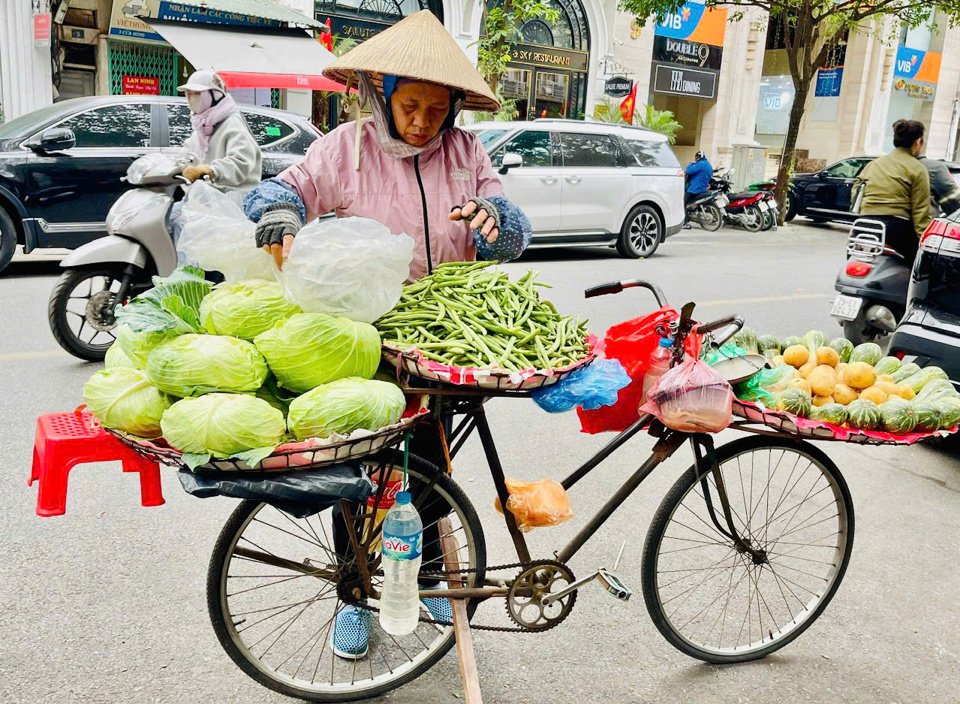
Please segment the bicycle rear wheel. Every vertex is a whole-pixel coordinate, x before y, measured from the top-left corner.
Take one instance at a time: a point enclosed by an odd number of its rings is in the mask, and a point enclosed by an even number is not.
[[[368,654],[360,660],[343,660],[332,653],[330,642],[336,615],[356,600],[352,594],[353,587],[360,587],[355,556],[336,554],[333,533],[334,512],[329,509],[306,519],[297,519],[265,503],[244,500],[231,516],[218,539],[209,567],[207,585],[208,606],[214,630],[226,652],[243,671],[264,686],[289,696],[319,702],[342,702],[379,696],[418,677],[439,661],[454,643],[453,627],[421,622],[409,636],[391,636],[380,628],[377,613],[370,614]],[[422,516],[434,516],[424,523],[424,554],[435,556],[421,564],[421,574],[443,572],[442,554],[430,541],[440,540],[435,524],[444,514],[451,520],[451,534],[458,543],[461,567],[476,570],[465,576],[466,586],[482,586],[486,562],[483,528],[470,501],[452,479],[431,464],[410,455],[408,488]],[[391,450],[366,461],[380,468],[403,469],[402,454]],[[375,550],[382,532],[379,525],[362,540]],[[382,588],[383,570],[377,569],[372,579],[376,589]],[[364,598],[360,603],[376,608],[378,601]],[[472,616],[478,602],[468,602],[468,613]],[[366,507],[355,507],[356,522]],[[431,616],[424,606],[423,616]]]
[[[660,505],[645,541],[642,570],[644,598],[653,622],[670,643],[689,656],[713,663],[737,663],[763,658],[794,640],[820,616],[840,585],[852,552],[854,529],[853,503],[846,483],[833,461],[812,445],[781,438],[748,437],[723,445],[716,452],[734,523],[741,537],[764,552],[758,559],[738,548],[728,534],[713,473],[692,467],[680,477]],[[719,526],[714,522],[705,498],[710,497]]]

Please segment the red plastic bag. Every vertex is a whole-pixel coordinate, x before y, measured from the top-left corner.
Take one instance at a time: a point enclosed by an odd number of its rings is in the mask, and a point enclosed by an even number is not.
[[[733,419],[732,409],[734,394],[731,385],[714,369],[704,362],[693,359],[687,359],[664,374],[650,391],[648,400],[639,410],[645,413],[653,413],[665,426],[681,431],[695,433],[712,433],[719,432],[729,426]]]
[[[623,431],[639,418],[640,412],[643,378],[649,364],[649,360],[660,339],[656,329],[659,324],[665,325],[679,318],[679,314],[671,307],[664,307],[657,312],[612,326],[607,332],[598,349],[606,358],[618,359],[631,379],[631,383],[619,391],[617,403],[594,410],[577,409],[582,431],[591,434],[608,431]],[[689,335],[686,341],[685,350],[693,358],[699,358],[700,344],[698,335]]]

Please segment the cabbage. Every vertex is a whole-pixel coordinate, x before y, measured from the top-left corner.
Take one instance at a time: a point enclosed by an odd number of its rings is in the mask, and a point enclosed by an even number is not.
[[[208,462],[210,456],[221,457],[238,456],[252,466],[268,455],[284,439],[285,425],[283,414],[263,400],[244,394],[210,393],[196,398],[185,398],[174,403],[163,415],[161,423],[164,438],[171,446],[186,454],[184,460],[192,467]]]
[[[299,308],[285,299],[283,289],[279,284],[262,280],[248,280],[233,284],[219,287],[203,300],[199,309],[200,322],[205,330],[212,334],[229,335],[250,340],[274,326],[277,322],[299,312]]]
[[[142,369],[146,367],[148,357],[155,347],[185,332],[173,329],[139,332],[134,332],[127,324],[121,324],[114,330],[117,340],[114,346],[118,346],[126,357],[131,360],[136,367]]]
[[[153,438],[160,436],[161,417],[170,406],[170,399],[149,382],[146,372],[124,366],[97,371],[83,387],[83,397],[88,409],[101,420],[103,426],[120,430],[140,437]]]
[[[269,374],[263,385],[253,395],[263,400],[279,410],[286,416],[291,402],[297,395],[278,386],[276,378],[271,374]]]
[[[327,437],[333,434],[347,435],[358,429],[374,431],[398,421],[405,410],[406,402],[403,393],[397,385],[387,382],[350,377],[322,385],[291,401],[288,417],[289,429],[298,440],[314,437]]]
[[[359,377],[370,379],[376,371],[380,360],[380,337],[375,328],[367,323],[357,323],[346,318],[330,316],[322,313],[301,313],[292,316],[268,331],[257,336],[253,341],[282,386],[298,393],[306,392],[320,385],[348,377]]]
[[[149,355],[146,370],[150,380],[161,390],[178,397],[195,396],[210,392],[254,392],[263,384],[267,375],[267,368],[263,359],[250,342],[227,336],[185,334],[163,343],[155,348]]]
[[[133,368],[142,368],[124,352],[120,344],[112,344],[108,349],[105,356],[104,364],[106,369],[122,367]]]

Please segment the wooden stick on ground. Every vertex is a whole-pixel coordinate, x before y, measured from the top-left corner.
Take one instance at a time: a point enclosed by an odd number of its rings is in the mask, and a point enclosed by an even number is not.
[[[465,600],[461,599],[450,599],[453,615],[453,623],[465,699],[466,704],[482,704],[482,698]],[[452,589],[463,587],[462,577],[451,570],[460,569],[458,545],[456,539],[452,534],[452,527],[448,518],[444,517],[438,523],[442,553],[444,557],[445,567],[448,573],[448,587]]]

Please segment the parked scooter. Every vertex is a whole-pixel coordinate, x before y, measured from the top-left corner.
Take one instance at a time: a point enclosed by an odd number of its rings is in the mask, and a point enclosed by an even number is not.
[[[766,193],[758,191],[748,191],[731,195],[733,169],[720,174],[715,174],[711,181],[711,188],[715,187],[725,193],[730,201],[725,210],[726,221],[733,225],[739,226],[751,232],[759,232],[768,223],[765,214],[770,208]]]
[[[834,287],[838,293],[830,314],[837,319],[843,328],[845,337],[855,344],[877,340],[893,332],[904,315],[912,263],[886,244],[886,225],[883,221],[867,218],[858,218],[852,225],[847,245],[847,260],[837,277]]]
[[[729,201],[721,191],[709,190],[700,194],[692,201],[685,206],[690,221],[698,224],[705,230],[712,232],[718,230],[722,225],[725,219],[723,210]]]
[[[64,270],[53,289],[48,306],[48,318],[52,333],[62,348],[78,358],[90,361],[102,361],[115,336],[112,331],[116,324],[114,310],[151,286],[151,276],[166,276],[176,268],[177,256],[168,224],[177,189],[190,182],[180,174],[190,161],[174,161],[162,155],[148,155],[137,160],[129,168],[125,180],[135,187],[122,195],[109,210],[106,221],[108,235],[79,247],[60,263]]]

